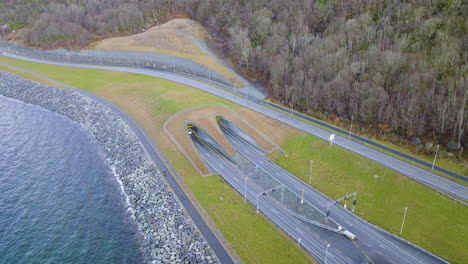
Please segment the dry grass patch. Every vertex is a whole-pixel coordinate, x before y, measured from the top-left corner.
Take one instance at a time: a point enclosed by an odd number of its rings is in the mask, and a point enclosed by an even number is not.
[[[268,135],[269,138],[278,145],[282,145],[287,138],[297,136],[302,132],[276,120],[260,114],[251,110],[241,107],[240,107],[235,110],[244,120],[251,124],[255,124],[255,126],[259,131],[265,135]]]
[[[123,37],[118,37],[101,40],[92,44],[91,48],[103,50],[135,51],[156,53],[188,59],[213,70],[238,86],[242,86],[242,82],[237,79],[233,72],[225,67],[216,60],[206,53],[194,42],[186,34],[193,36],[202,42],[206,42],[209,37],[207,32],[202,25],[195,21],[188,19],[183,19],[179,18],[170,21],[161,25],[153,27],[142,33]]]

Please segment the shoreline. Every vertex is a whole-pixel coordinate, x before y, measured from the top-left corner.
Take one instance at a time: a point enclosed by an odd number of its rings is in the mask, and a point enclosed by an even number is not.
[[[129,205],[130,213],[133,217],[143,238],[140,244],[145,262],[196,263],[213,263],[217,262],[215,255],[180,203],[167,182],[151,159],[134,132],[124,120],[104,105],[77,91],[56,88],[29,81],[7,73],[0,72],[0,92],[3,96],[20,100],[26,103],[35,105],[61,115],[69,120],[76,122],[95,138],[101,149],[107,164],[115,176]]]

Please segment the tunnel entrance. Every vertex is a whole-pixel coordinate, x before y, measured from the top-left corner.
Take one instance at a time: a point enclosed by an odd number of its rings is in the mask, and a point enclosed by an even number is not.
[[[216,119],[217,122],[222,131],[225,135],[228,140],[232,143],[231,139],[230,141],[229,139],[230,137],[234,137],[240,140],[254,148],[259,151],[266,154],[266,150],[259,145],[255,140],[244,131],[232,122],[220,116],[217,116]]]
[[[219,155],[228,161],[235,165],[236,163],[234,157],[230,154],[214,139],[205,131],[199,127],[194,124],[195,123],[188,122],[186,126],[187,132],[198,151],[202,151],[206,152],[207,151],[212,152],[213,155]]]

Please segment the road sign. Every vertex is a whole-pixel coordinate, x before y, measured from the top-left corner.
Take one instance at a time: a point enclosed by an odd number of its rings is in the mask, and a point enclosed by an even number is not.
[[[260,165],[258,164],[256,164],[256,168],[260,168]]]
[[[331,146],[333,143],[333,141],[335,137],[335,134],[331,134],[329,138]]]

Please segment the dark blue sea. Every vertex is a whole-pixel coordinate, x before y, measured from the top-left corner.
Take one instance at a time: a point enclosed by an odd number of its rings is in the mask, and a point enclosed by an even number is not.
[[[77,124],[57,114],[17,100],[0,96],[0,263],[94,263],[141,263],[142,257],[139,248],[137,228],[129,212],[120,185],[107,165],[95,140]]]

